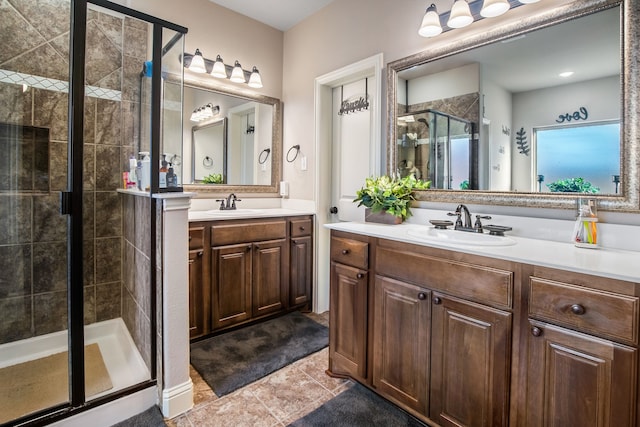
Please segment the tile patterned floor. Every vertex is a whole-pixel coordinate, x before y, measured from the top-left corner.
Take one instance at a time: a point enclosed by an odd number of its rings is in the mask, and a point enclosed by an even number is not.
[[[187,413],[167,421],[168,427],[260,427],[285,426],[310,412],[348,388],[352,385],[350,381],[332,378],[325,374],[328,364],[328,347],[320,351],[283,368],[226,396],[217,397],[196,371],[191,367],[190,375],[194,384],[194,408]],[[313,319],[328,326],[328,312],[321,314],[307,314]]]

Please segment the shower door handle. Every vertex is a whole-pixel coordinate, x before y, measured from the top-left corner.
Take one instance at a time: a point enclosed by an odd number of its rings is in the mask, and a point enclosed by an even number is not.
[[[60,192],[60,211],[61,215],[70,215],[71,213],[71,192]]]

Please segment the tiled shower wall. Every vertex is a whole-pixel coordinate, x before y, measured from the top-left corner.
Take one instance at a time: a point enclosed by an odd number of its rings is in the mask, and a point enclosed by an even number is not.
[[[49,128],[49,187],[0,189],[0,313],[0,344],[67,329],[67,218],[59,214],[59,192],[67,189],[68,113],[68,93],[7,82],[6,76],[21,73],[44,77],[45,85],[52,81],[69,82],[69,0],[4,0],[0,9],[0,19],[4,27],[0,35],[0,69],[5,77],[0,83],[0,123]],[[138,151],[139,74],[146,56],[148,24],[126,17],[120,17],[89,10],[87,28],[86,83],[96,88],[108,89],[109,95],[94,94],[85,98],[84,163],[84,280],[85,324],[123,316],[137,343],[141,346],[134,319],[145,309],[139,295],[123,286],[123,202],[114,189],[121,187],[121,172],[130,155]]]

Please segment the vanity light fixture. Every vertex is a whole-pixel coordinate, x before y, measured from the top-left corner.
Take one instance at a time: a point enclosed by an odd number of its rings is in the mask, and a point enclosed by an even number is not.
[[[210,74],[214,77],[219,78],[227,78],[226,70],[225,65],[220,55],[217,55],[216,59],[213,65],[212,70]]]
[[[469,5],[466,0],[456,0],[452,7],[450,15],[446,25],[452,28],[462,28],[467,26],[471,24],[474,20],[470,10]]]
[[[259,88],[263,87],[261,77],[257,68],[255,65],[250,72],[241,68],[240,62],[236,60],[233,67],[225,64],[219,54],[217,55],[215,61],[204,58],[200,50],[198,48],[194,54],[185,53],[178,58],[185,68],[196,73],[207,73],[217,78],[224,78],[236,83],[245,83],[254,88]]]
[[[484,0],[482,8],[480,13],[482,17],[488,18],[492,17],[496,17],[501,15],[505,13],[510,9],[510,5],[508,0]]]
[[[203,121],[209,119],[213,117],[219,113],[219,106],[213,106],[210,102],[194,110],[191,115],[190,120],[194,122],[198,122]]]
[[[487,18],[497,17],[512,9],[526,4],[538,2],[540,0],[455,0],[450,11],[438,14],[435,4],[432,4],[427,8],[418,31],[419,35],[425,37],[435,37],[441,33],[454,29],[466,27],[474,22]]]
[[[191,61],[188,67],[189,70],[198,73],[206,73],[205,61],[199,49],[196,49],[195,54],[192,56]]]
[[[239,62],[239,61],[236,60],[233,68],[232,73],[229,79],[233,82],[238,83],[246,83],[243,70]]]
[[[439,35],[443,30],[440,21],[440,17],[437,12],[436,6],[432,3],[426,10],[425,14],[423,18],[421,26],[418,32],[420,36],[427,37],[433,37]]]

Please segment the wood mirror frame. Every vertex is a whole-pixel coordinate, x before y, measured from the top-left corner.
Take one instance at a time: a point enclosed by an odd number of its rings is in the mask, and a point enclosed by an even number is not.
[[[588,197],[597,199],[600,210],[638,212],[640,207],[640,57],[640,3],[628,0],[585,0],[572,2],[531,16],[480,31],[462,39],[440,44],[434,48],[391,62],[387,66],[387,173],[391,174],[397,161],[396,145],[397,133],[397,90],[398,72],[478,47],[486,45],[617,6],[621,7],[621,142],[621,182],[619,195],[588,195]],[[574,208],[576,199],[581,193],[547,193],[465,190],[432,190],[416,191],[417,200],[427,202],[476,204],[547,208]],[[441,35],[455,37],[455,32]],[[524,12],[526,7],[518,8]]]
[[[213,193],[219,193],[256,194],[267,197],[274,196],[279,196],[279,184],[282,179],[282,108],[280,99],[254,93],[250,90],[221,85],[210,76],[201,78],[194,77],[185,73],[184,78],[184,85],[190,87],[253,101],[259,103],[271,105],[273,109],[271,152],[272,164],[270,185],[245,185],[223,184],[183,184],[184,191],[191,191],[199,193]]]

